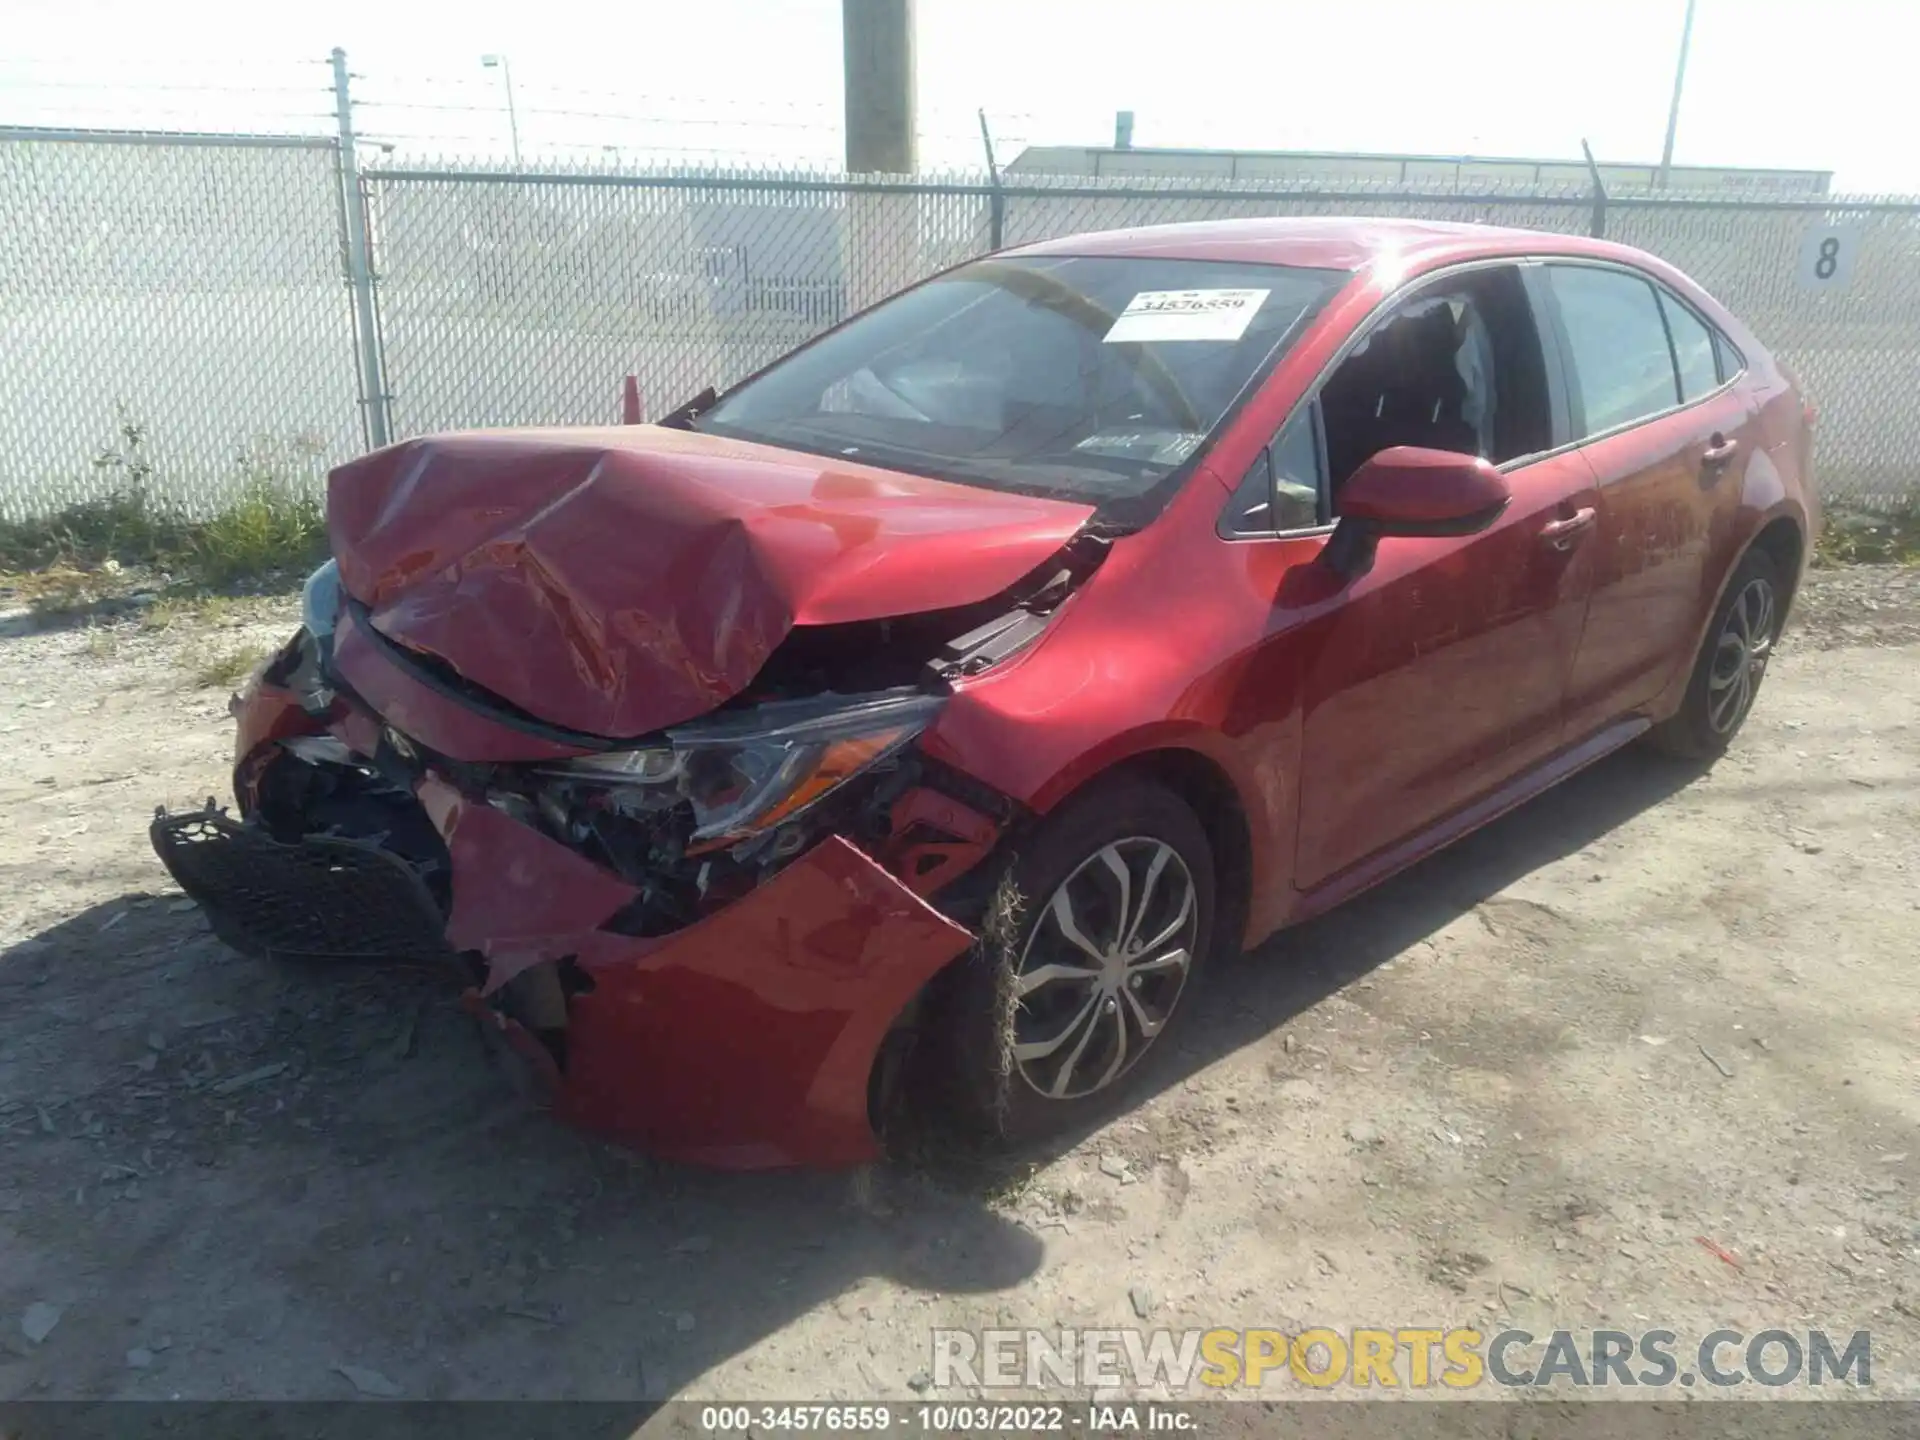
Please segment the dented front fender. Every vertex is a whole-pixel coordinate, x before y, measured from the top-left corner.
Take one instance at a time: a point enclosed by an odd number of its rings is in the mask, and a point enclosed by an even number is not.
[[[638,940],[600,927],[636,896],[634,890],[558,843],[430,778],[419,791],[452,856],[451,944],[485,956],[491,995],[534,966],[570,960],[562,1062],[546,1074],[560,1118],[673,1159],[730,1168],[861,1163],[879,1154],[868,1113],[868,1079],[886,1032],[926,983],[973,942],[969,932],[938,913],[853,845],[833,835],[736,902],[669,936]]]

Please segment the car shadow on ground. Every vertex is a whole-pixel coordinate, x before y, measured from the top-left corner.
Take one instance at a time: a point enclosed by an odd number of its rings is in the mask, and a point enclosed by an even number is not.
[[[63,1307],[48,1342],[0,1352],[0,1397],[329,1398],[393,1388],[413,1398],[665,1398],[818,1306],[840,1313],[859,1393],[897,1393],[917,1378],[881,1370],[861,1341],[860,1285],[875,1276],[928,1292],[987,1292],[1018,1286],[1041,1266],[1043,1241],[994,1206],[993,1192],[1090,1133],[994,1160],[920,1141],[910,1161],[854,1174],[716,1174],[661,1164],[563,1129],[519,1096],[440,974],[262,965],[219,946],[185,901],[136,893],[91,909],[0,955],[0,1256],[0,1315],[40,1301]],[[1632,751],[1612,758],[1364,897],[1213,971],[1185,1021],[1182,1045],[1143,1079],[1162,1090],[1281,1026],[1536,868],[1577,850],[1685,786],[1698,772]]]
[[[820,1305],[842,1309],[858,1375],[848,1394],[902,1393],[912,1375],[878,1370],[860,1340],[859,1287],[872,1276],[945,1294],[1016,1287],[1039,1267],[1042,1243],[980,1198],[894,1171],[728,1175],[665,1165],[563,1128],[521,1096],[513,1069],[457,1006],[457,987],[438,972],[264,965],[224,949],[177,896],[128,894],[0,951],[0,1313],[7,1327],[36,1303],[59,1307],[58,1328],[38,1344],[0,1338],[0,1398],[345,1398],[395,1389],[409,1398],[663,1398]]]

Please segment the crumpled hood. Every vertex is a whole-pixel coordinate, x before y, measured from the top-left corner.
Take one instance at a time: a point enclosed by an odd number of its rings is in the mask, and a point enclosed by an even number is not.
[[[387,638],[445,660],[465,679],[553,723],[600,736],[631,737],[697,717],[744,689],[791,628],[904,615],[985,600],[1038,566],[1093,515],[1087,505],[1001,493],[770,447],[650,426],[465,433],[406,441],[335,469],[328,480],[328,532],[344,585]]]

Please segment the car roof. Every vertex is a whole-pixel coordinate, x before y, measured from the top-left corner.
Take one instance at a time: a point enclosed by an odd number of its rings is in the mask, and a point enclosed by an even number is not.
[[[1558,254],[1641,261],[1646,258],[1627,247],[1579,237],[1493,225],[1379,217],[1291,216],[1212,220],[1078,234],[1015,248],[1006,253],[1017,255],[1107,256],[1232,261],[1356,271],[1388,256],[1414,269],[1487,255]]]

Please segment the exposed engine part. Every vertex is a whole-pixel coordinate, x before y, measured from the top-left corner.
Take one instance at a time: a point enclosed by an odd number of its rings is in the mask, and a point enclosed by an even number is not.
[[[1048,563],[1007,593],[1011,606],[1003,606],[981,624],[945,642],[928,662],[928,669],[942,681],[950,681],[987,670],[1033,643],[1045,629],[1050,616],[1103,562],[1111,547],[1111,539],[1089,528],[1079,533]]]
[[[729,708],[830,691],[861,693],[917,684],[943,686],[954,679],[977,674],[1029,644],[1044,631],[1047,619],[1098,568],[1111,548],[1112,538],[1090,527],[1080,532],[1042,565],[1003,592],[972,605],[891,618],[836,625],[795,627],[769,657],[752,684]]]

